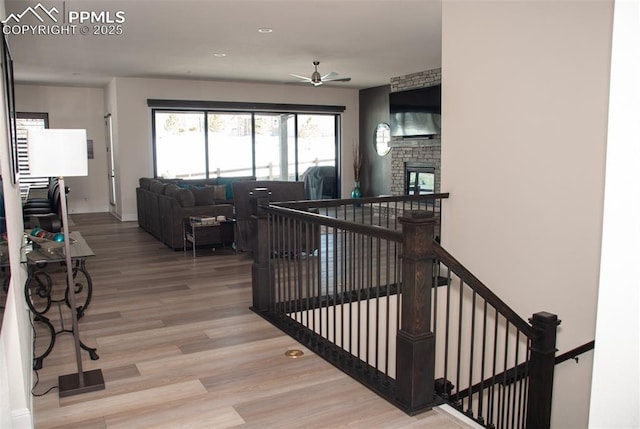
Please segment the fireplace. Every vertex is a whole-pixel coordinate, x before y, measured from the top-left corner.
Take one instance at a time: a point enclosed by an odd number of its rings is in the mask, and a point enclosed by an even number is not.
[[[405,181],[404,190],[405,195],[421,195],[434,193],[435,189],[435,184],[436,166],[427,163],[417,162],[405,162]]]
[[[436,193],[441,192],[441,140],[439,135],[435,138],[413,137],[392,137],[390,143],[391,149],[391,181],[390,190],[392,195],[406,195]],[[438,68],[391,78],[391,92],[403,91],[412,89],[428,87],[441,84],[442,68]]]

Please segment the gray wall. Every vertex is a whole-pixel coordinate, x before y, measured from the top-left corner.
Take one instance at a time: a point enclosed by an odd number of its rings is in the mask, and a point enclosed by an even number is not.
[[[360,135],[359,148],[363,158],[362,162],[360,186],[363,196],[391,195],[391,152],[381,157],[375,152],[374,138],[376,126],[381,122],[389,123],[389,110],[388,95],[390,91],[390,84],[359,91],[360,119],[359,118]]]

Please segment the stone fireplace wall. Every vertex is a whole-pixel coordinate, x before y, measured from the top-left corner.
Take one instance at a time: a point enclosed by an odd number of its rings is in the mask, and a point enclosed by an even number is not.
[[[440,136],[433,138],[405,138],[393,137],[391,143],[391,194],[396,195],[404,195],[405,177],[405,163],[410,162],[420,162],[432,165],[435,169],[435,192],[440,192],[441,165]],[[394,92],[431,86],[441,84],[441,68],[438,68],[393,78],[390,82],[391,92]]]

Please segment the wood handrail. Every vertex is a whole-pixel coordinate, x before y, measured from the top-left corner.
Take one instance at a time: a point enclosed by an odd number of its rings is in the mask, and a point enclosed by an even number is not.
[[[455,258],[435,241],[433,243],[433,250],[436,257],[442,262],[463,281],[491,305],[512,324],[525,335],[530,339],[535,339],[538,335],[536,331],[523,319],[476,277]]]
[[[434,193],[434,194],[389,196],[375,197],[364,197],[356,199],[333,199],[311,200],[292,201],[272,203],[276,205],[286,207],[293,207],[302,209],[309,208],[319,208],[334,207],[357,204],[362,205],[372,203],[380,203],[380,204],[404,201],[420,201],[431,200],[435,201],[449,198],[449,193]]]
[[[401,243],[402,241],[402,232],[378,226],[361,224],[350,221],[338,219],[317,213],[301,211],[301,210],[272,204],[268,206],[260,206],[265,212],[283,216],[301,221],[332,227],[365,235],[369,235],[373,237]]]
[[[555,357],[555,365],[562,363],[570,359],[576,359],[580,355],[595,348],[595,341],[593,340]]]
[[[458,398],[465,398],[471,394],[475,394],[484,388],[491,385],[494,380],[503,385],[507,385],[517,381],[524,377],[527,364],[526,362],[517,365],[492,377],[475,384],[471,387],[456,393]],[[555,365],[557,365],[571,359],[577,359],[578,356],[586,352],[594,349],[595,345],[595,341],[591,341],[555,357]]]

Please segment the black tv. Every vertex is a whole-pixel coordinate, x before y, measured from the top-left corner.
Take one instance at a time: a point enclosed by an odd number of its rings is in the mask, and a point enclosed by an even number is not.
[[[390,93],[389,96],[391,136],[396,137],[430,137],[441,134],[441,85]]]

